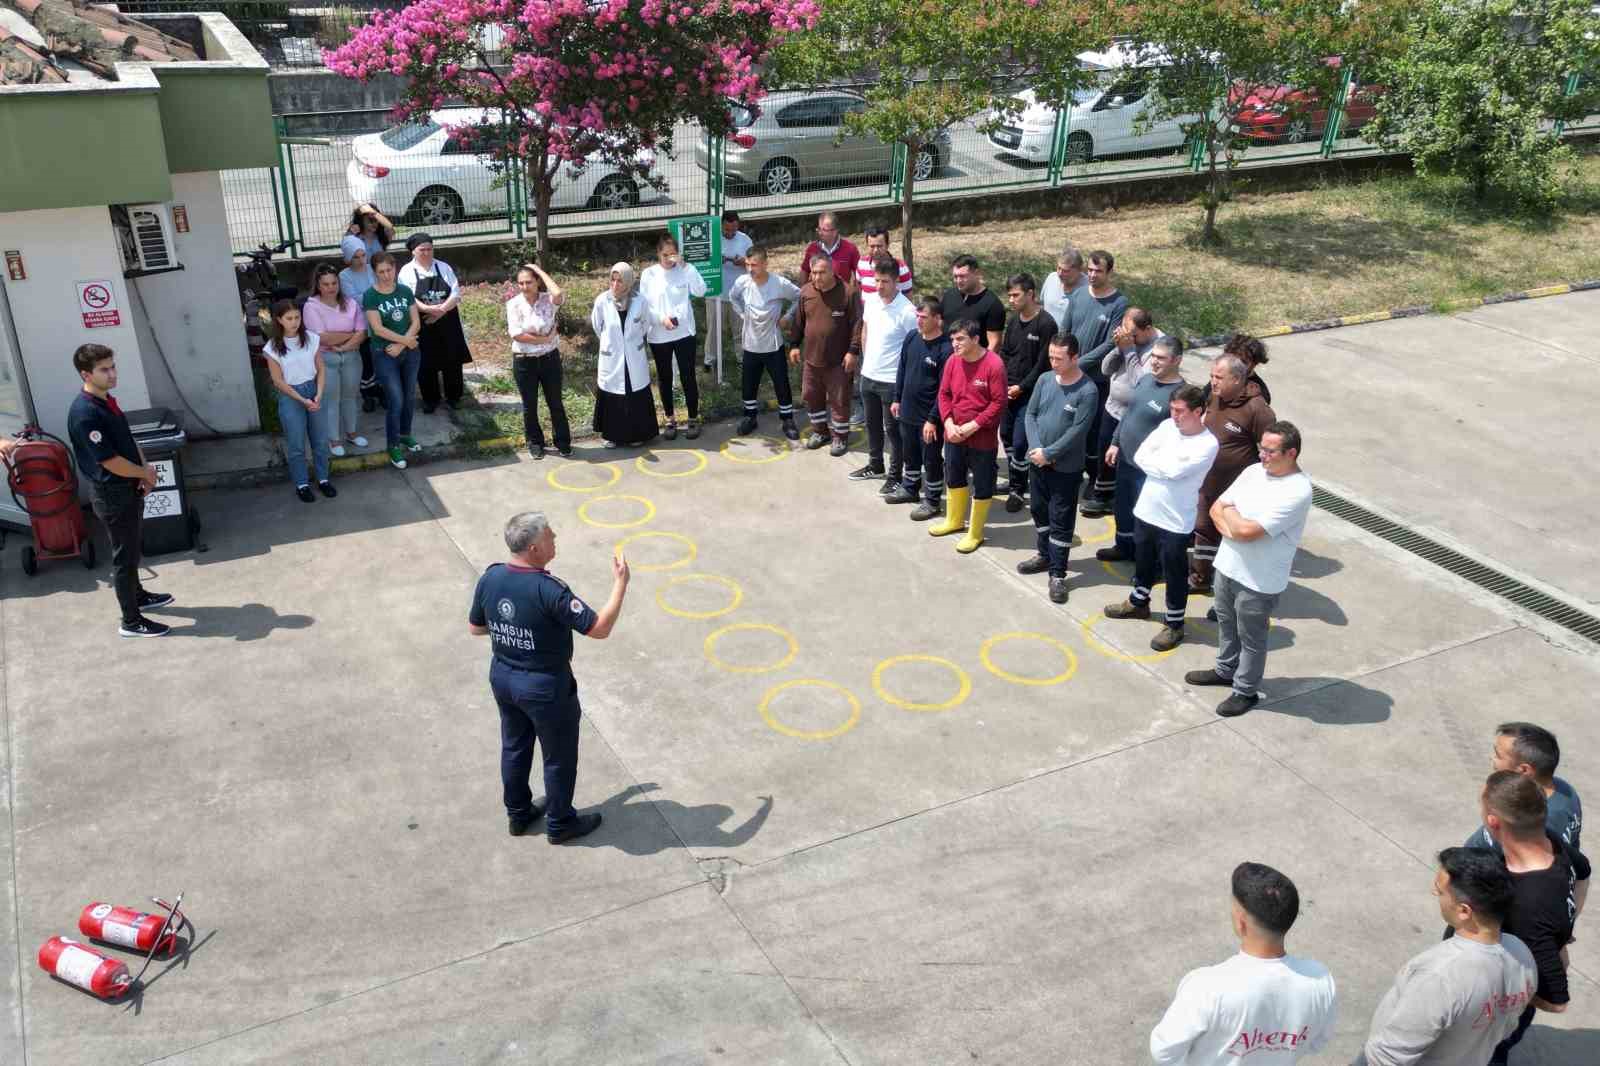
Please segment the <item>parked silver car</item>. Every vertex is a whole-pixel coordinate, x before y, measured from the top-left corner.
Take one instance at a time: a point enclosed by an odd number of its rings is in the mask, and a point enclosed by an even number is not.
[[[893,147],[869,135],[855,135],[843,130],[844,115],[866,109],[867,103],[859,94],[839,90],[772,92],[757,105],[729,104],[735,128],[724,143],[725,170],[730,192],[763,195],[784,195],[803,183],[862,181],[888,181],[893,159]],[[942,132],[935,144],[922,147],[911,165],[916,182],[936,176],[950,161],[950,138]],[[696,164],[709,170],[706,140],[701,137],[696,149]]]

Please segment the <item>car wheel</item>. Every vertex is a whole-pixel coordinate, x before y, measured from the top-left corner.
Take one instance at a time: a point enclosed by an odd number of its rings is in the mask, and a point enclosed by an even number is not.
[[[923,146],[917,153],[912,173],[915,180],[919,182],[930,179],[939,171],[939,164],[937,152],[931,146]]]
[[[603,180],[591,197],[591,206],[599,209],[614,210],[637,206],[639,199],[638,189],[630,179],[621,175],[612,175]]]
[[[413,202],[407,216],[407,220],[421,225],[438,226],[460,221],[464,214],[463,202],[458,194],[448,187],[432,186],[419,193]]]
[[[1093,158],[1093,141],[1088,133],[1071,133],[1066,142],[1064,164],[1069,165],[1087,165]]]
[[[770,195],[782,195],[791,192],[798,183],[799,177],[798,166],[794,161],[787,158],[777,158],[764,165],[760,173],[759,182],[762,191]]]
[[[1310,136],[1309,122],[1304,118],[1297,118],[1290,121],[1287,125],[1282,139],[1284,143],[1297,144],[1305,142]]]

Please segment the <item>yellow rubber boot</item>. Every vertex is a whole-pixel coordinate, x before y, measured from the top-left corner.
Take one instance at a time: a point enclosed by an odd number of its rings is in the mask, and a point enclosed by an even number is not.
[[[970,523],[966,534],[957,545],[957,551],[964,554],[975,552],[984,541],[983,535],[987,516],[992,502],[992,499],[972,500],[972,510]]]
[[[959,532],[965,527],[970,496],[970,488],[948,488],[946,495],[946,513],[944,518],[930,526],[928,531],[931,536],[945,536]]]

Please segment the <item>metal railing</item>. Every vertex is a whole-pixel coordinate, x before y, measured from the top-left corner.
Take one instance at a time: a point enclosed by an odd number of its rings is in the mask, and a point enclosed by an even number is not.
[[[346,42],[376,9],[403,9],[410,0],[337,0],[327,3],[310,0],[289,3],[284,0],[118,0],[118,9],[125,14],[219,12],[227,17],[274,68],[323,68],[323,49],[336,48]]]

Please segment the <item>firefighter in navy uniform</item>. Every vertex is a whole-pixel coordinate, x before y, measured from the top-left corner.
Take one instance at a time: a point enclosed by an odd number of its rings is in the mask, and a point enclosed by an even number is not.
[[[559,845],[591,833],[602,822],[599,812],[577,814],[573,807],[581,712],[576,681],[570,669],[573,631],[598,640],[609,636],[620,614],[629,578],[629,567],[620,555],[613,558],[614,583],[608,601],[597,612],[545,568],[555,556],[555,535],[542,511],[517,513],[507,522],[503,536],[511,556],[509,562],[492,564],[478,581],[469,614],[469,630],[475,635],[490,635],[493,654],[489,681],[501,716],[503,789],[511,836],[523,836],[546,811],[547,842]],[[543,804],[534,801],[528,784],[535,741],[541,746],[546,796]]]

